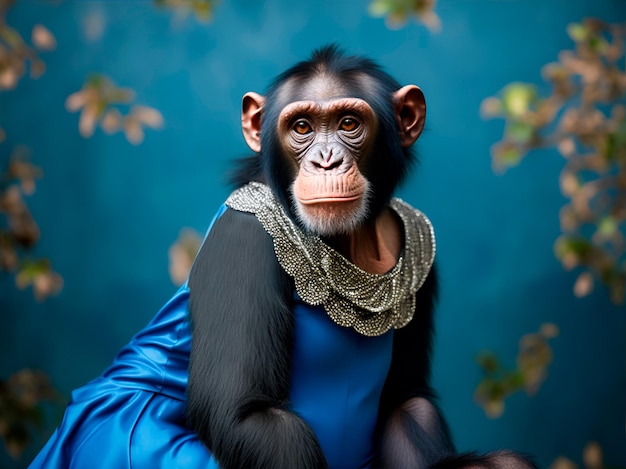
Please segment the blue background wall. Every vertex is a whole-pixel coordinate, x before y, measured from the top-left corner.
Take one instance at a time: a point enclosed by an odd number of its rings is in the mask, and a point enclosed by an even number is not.
[[[626,21],[626,2],[619,0],[440,1],[437,10],[444,28],[436,35],[413,21],[400,30],[389,30],[382,20],[367,16],[367,1],[232,1],[222,1],[211,24],[200,24],[191,17],[178,22],[169,10],[155,9],[151,1],[18,2],[7,19],[27,37],[34,23],[42,23],[56,35],[58,50],[43,55],[48,71],[38,80],[24,79],[15,91],[0,94],[0,123],[8,137],[0,149],[3,158],[16,143],[30,146],[34,163],[43,167],[45,176],[28,202],[43,232],[36,254],[49,257],[66,282],[62,294],[38,304],[28,292],[16,291],[9,276],[0,277],[0,377],[28,366],[46,370],[65,394],[100,373],[129,339],[175,291],[167,273],[167,250],[183,225],[203,231],[228,192],[222,178],[230,160],[248,153],[239,128],[240,97],[249,89],[262,92],[273,76],[325,43],[336,41],[351,52],[372,56],[403,83],[417,83],[426,93],[429,109],[427,130],[418,143],[422,163],[399,195],[428,214],[436,227],[442,286],[433,378],[460,449],[515,448],[534,453],[544,468],[561,454],[577,460],[589,439],[602,443],[608,463],[625,464],[626,326],[624,308],[612,306],[602,288],[590,297],[576,300],[571,289],[577,274],[564,272],[551,249],[559,233],[558,212],[565,201],[557,188],[561,159],[555,152],[536,153],[502,176],[492,172],[489,147],[501,137],[503,122],[480,119],[479,103],[513,80],[541,82],[540,67],[573,45],[565,32],[566,24],[592,15],[611,21]],[[535,331],[546,320],[560,325],[561,335],[552,341],[555,357],[548,379],[535,397],[513,395],[502,418],[490,421],[471,398],[481,375],[474,356],[485,347],[499,352],[512,366],[521,334]],[[143,145],[132,146],[120,135],[108,136],[99,131],[89,140],[77,135],[78,115],[64,111],[64,101],[93,71],[108,74],[120,85],[136,89],[138,102],[159,108],[167,123],[162,131],[148,131]],[[88,24],[104,26],[100,39],[88,39]]]

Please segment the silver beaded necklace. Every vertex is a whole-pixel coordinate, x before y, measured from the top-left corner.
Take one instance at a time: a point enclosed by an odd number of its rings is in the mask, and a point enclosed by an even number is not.
[[[398,215],[403,222],[405,244],[403,252],[396,265],[386,274],[370,274],[349,261],[317,236],[307,234],[294,224],[274,197],[269,186],[256,182],[252,182],[232,192],[225,204],[233,209],[254,214],[273,240],[275,254],[282,268],[294,279],[296,291],[303,301],[311,305],[322,305],[331,319],[340,326],[351,327],[359,333],[368,336],[380,336],[392,328],[402,328],[410,322],[415,310],[415,293],[423,284],[433,264],[435,253],[435,240],[433,226],[424,214],[397,198],[392,199],[390,206]]]

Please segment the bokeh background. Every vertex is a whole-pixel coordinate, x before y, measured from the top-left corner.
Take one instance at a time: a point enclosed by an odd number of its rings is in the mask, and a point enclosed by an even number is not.
[[[481,103],[513,81],[534,83],[540,93],[550,92],[540,73],[543,66],[574,45],[567,26],[592,16],[611,23],[626,22],[625,0],[442,0],[398,25],[379,15],[369,0],[322,1],[224,0],[216,4],[198,1],[194,11],[189,2],[123,1],[18,1],[8,9],[4,0],[5,22],[22,35],[46,66],[38,80],[26,75],[0,92],[0,173],[16,151],[28,154],[30,162],[43,170],[33,194],[22,196],[41,232],[34,247],[19,251],[21,259],[46,258],[64,282],[59,292],[44,299],[15,284],[29,282],[14,272],[0,272],[0,383],[6,398],[10,381],[26,369],[43,371],[56,391],[51,404],[45,399],[25,413],[28,446],[0,446],[0,468],[24,467],[51,431],[71,390],[97,376],[131,337],[146,324],[177,288],[170,275],[170,258],[183,226],[202,233],[229,192],[224,177],[234,159],[249,154],[239,128],[240,98],[246,91],[262,92],[274,76],[322,45],[335,41],[349,52],[373,57],[401,82],[421,86],[428,102],[427,128],[417,145],[420,163],[398,195],[428,214],[435,226],[442,288],[437,318],[434,384],[460,450],[484,450],[505,447],[530,452],[544,468],[563,456],[583,468],[583,451],[591,441],[600,444],[607,467],[626,466],[626,311],[599,282],[589,294],[577,298],[573,290],[581,270],[565,270],[553,251],[561,230],[558,214],[567,201],[558,184],[564,160],[555,149],[532,151],[516,168],[495,171],[490,148],[503,137],[504,121],[481,117]],[[519,338],[550,324],[535,335],[540,371],[548,372],[532,396],[518,388],[487,413],[474,394],[485,375],[476,358],[487,349],[498,355],[502,368],[516,370]],[[124,132],[107,133],[97,125],[90,136],[90,116],[73,112],[88,93],[71,96],[88,84],[105,83],[102,76],[135,93],[117,107],[121,113],[136,112]],[[7,422],[19,421],[8,397],[0,408],[0,435],[8,436]],[[115,114],[104,127],[112,131],[122,118]],[[28,422],[42,409],[43,428]],[[0,212],[0,227],[8,231],[7,212]],[[46,28],[31,38],[31,32],[37,24]]]

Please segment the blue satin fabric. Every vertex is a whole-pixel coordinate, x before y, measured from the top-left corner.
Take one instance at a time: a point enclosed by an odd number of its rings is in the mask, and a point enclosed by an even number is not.
[[[194,468],[217,468],[218,464],[192,431],[185,427],[185,408],[191,336],[187,319],[189,292],[185,284],[144,329],[123,349],[102,376],[74,391],[62,422],[29,468]],[[350,468],[369,467],[373,457],[373,442],[379,399],[391,359],[392,331],[378,337],[367,337],[333,324],[322,308],[305,304],[295,294],[295,341],[291,381],[291,405],[314,429],[331,468]]]
[[[296,296],[295,313],[295,337],[290,396],[294,410],[313,427],[331,468],[354,468],[369,467],[374,456],[373,448],[374,432],[378,414],[379,398],[390,366],[393,332],[389,331],[380,337],[367,337],[333,323],[322,307],[313,307],[304,303]]]

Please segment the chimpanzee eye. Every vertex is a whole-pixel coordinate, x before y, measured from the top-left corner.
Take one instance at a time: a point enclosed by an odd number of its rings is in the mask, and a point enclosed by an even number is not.
[[[310,124],[305,120],[301,119],[296,122],[293,128],[294,128],[295,132],[302,135],[312,132],[312,128]]]
[[[358,128],[360,124],[356,119],[350,117],[346,117],[341,120],[340,127],[340,129],[347,132],[351,132]]]

